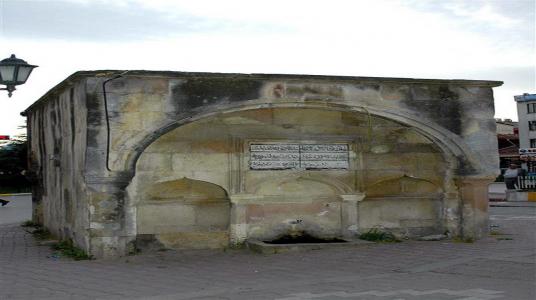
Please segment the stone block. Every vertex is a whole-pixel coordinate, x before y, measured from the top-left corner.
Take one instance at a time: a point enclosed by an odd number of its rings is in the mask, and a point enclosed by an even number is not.
[[[391,199],[386,198],[382,199],[369,199],[359,202],[359,228],[374,228],[376,227],[383,228],[429,227],[431,223],[435,225],[439,218],[438,204],[436,199],[402,198],[398,198],[394,197]]]
[[[377,117],[367,115],[366,113],[362,113],[350,112],[343,111],[342,113],[341,111],[341,122],[346,126],[361,127],[365,127],[369,126],[369,122],[374,118],[376,118]]]
[[[213,203],[201,204],[196,207],[195,212],[195,218],[196,224],[198,228],[203,228],[207,231],[215,231],[228,230],[229,226],[230,216],[230,202],[221,202],[219,203]]]
[[[89,253],[96,258],[100,258],[104,259],[111,258],[116,258],[125,254],[126,246],[126,242],[124,238],[117,236],[110,236],[106,237],[91,237],[89,245]]]
[[[188,170],[195,171],[213,171],[217,170],[220,171],[228,166],[228,155],[225,153],[173,153],[172,158],[173,170],[183,171]]]
[[[166,153],[144,153],[140,159],[138,160],[137,169],[141,171],[172,171],[172,154]]]
[[[340,236],[341,232],[341,217],[340,213],[341,207],[341,202],[318,202],[308,203],[281,202],[277,203],[264,203],[261,205],[247,205],[248,239],[268,240],[289,234],[304,232],[317,237],[333,237]]]
[[[158,113],[164,112],[165,101],[166,99],[164,94],[158,94],[146,93],[141,95],[140,107],[140,111],[145,112],[160,112]]]
[[[130,128],[133,130],[123,130],[119,132],[111,132],[111,147],[112,151],[118,151],[120,150],[126,146],[133,146],[133,145],[137,140],[136,136],[142,133],[140,130],[135,130],[139,128]]]
[[[177,249],[215,249],[229,247],[229,235],[228,231],[216,231],[214,232],[181,232],[162,234],[155,235],[158,241],[168,248]]]
[[[229,186],[229,172],[223,167],[226,165],[218,165],[214,170],[210,171],[193,171],[191,178],[193,179],[200,180],[212,183],[217,185],[228,191],[229,189],[228,184]]]
[[[325,126],[321,123],[314,125],[306,125],[300,126],[296,128],[302,135],[309,136],[345,136],[348,132],[348,128],[340,125],[332,126]],[[361,130],[365,132],[365,129]]]
[[[164,232],[168,231],[167,227],[176,232],[176,228],[195,226],[195,207],[185,205],[170,203],[172,204],[146,204],[138,206],[137,214],[138,234],[158,234],[157,230]]]
[[[147,113],[141,112],[125,112],[120,114],[119,114],[114,118],[110,118],[110,124],[112,131],[118,133],[124,130],[140,129],[145,128],[143,121]]]
[[[143,153],[140,157],[140,159],[147,153],[188,153],[191,151],[190,146],[191,142],[182,140],[168,140],[164,141],[164,140],[159,139],[153,143],[146,148]]]
[[[113,111],[118,111],[122,113],[131,113],[143,111],[142,106],[142,104],[144,100],[144,94],[140,93],[130,93],[132,94],[123,95],[116,101],[117,105],[115,109],[112,106],[111,109]]]
[[[330,126],[337,125],[341,124],[341,113],[336,111],[321,110],[309,109],[302,110],[298,109],[274,109],[273,112],[273,120],[274,124],[283,125],[287,124],[291,124],[296,126],[307,125],[319,125]]]
[[[418,169],[418,165],[417,158],[413,153],[406,153],[394,155],[389,153],[383,154],[363,153],[364,169],[369,170],[399,170],[410,171]]]
[[[417,144],[433,144],[433,142],[429,139],[423,135],[417,132],[416,129],[408,128],[407,129],[403,131],[400,135],[397,140],[398,143]]]
[[[437,172],[443,173],[446,168],[446,163],[444,158],[441,153],[414,153],[413,155],[416,161],[417,161],[417,165],[418,169],[423,170],[433,170]]]
[[[410,98],[410,89],[408,85],[386,84],[381,84],[380,89],[381,97],[384,102],[395,102],[394,105],[396,105],[396,101],[406,100],[406,99]]]
[[[168,116],[165,113],[156,111],[151,112],[147,111],[142,112],[144,113],[140,113],[141,123],[142,128],[146,131],[152,131],[156,129],[169,122]]]
[[[226,114],[218,118],[222,121],[222,123],[230,125],[249,125],[253,124],[260,125],[267,125],[272,124],[273,120],[273,109],[259,109],[257,110],[248,110],[235,113]]]
[[[300,100],[331,100],[342,99],[344,96],[344,90],[341,85],[331,83],[322,83],[308,82],[306,83],[289,83],[285,84],[284,95],[288,98]]]
[[[372,105],[377,105],[383,102],[380,93],[380,89],[379,85],[371,84],[368,85],[364,84],[352,84],[344,86],[344,91],[346,96],[344,100],[348,101],[352,99],[358,99],[359,103],[364,103]]]
[[[219,154],[224,153],[231,153],[234,149],[228,139],[224,137],[223,139],[204,140],[200,140],[192,142],[189,146],[191,153],[204,154],[211,154],[215,153]]]

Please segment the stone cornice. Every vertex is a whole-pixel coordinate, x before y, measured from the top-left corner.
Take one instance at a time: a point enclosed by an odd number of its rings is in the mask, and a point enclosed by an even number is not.
[[[175,79],[202,78],[210,79],[225,78],[248,79],[266,81],[303,81],[333,83],[376,84],[384,83],[399,84],[451,85],[485,87],[497,87],[502,85],[503,81],[483,80],[451,79],[430,79],[410,78],[388,77],[372,77],[350,76],[314,75],[288,74],[271,74],[255,73],[251,74],[233,73],[184,72],[172,71],[158,71],[132,70],[122,76],[127,77],[146,77]],[[123,73],[125,70],[96,70],[92,71],[79,71],[74,73],[58,84],[51,89],[20,114],[24,116],[30,111],[46,101],[49,96],[55,94],[65,87],[70,85],[74,82],[86,78],[96,77],[99,78],[108,78],[114,75]]]

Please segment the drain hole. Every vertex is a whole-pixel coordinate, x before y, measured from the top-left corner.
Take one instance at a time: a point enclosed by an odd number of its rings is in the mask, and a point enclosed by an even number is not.
[[[336,238],[328,239],[323,239],[311,236],[312,235],[306,234],[301,234],[303,235],[295,236],[287,235],[283,236],[271,241],[263,241],[264,243],[271,244],[286,244],[317,243],[344,243],[348,241]]]

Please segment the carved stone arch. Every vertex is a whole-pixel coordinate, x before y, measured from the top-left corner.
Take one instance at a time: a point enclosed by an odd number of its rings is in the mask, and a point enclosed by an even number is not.
[[[397,197],[412,196],[432,196],[440,194],[444,191],[440,184],[427,179],[410,176],[405,174],[402,176],[396,176],[378,181],[366,187],[365,192],[367,198],[371,198],[381,196],[386,197],[399,196]]]
[[[219,201],[228,201],[228,192],[222,187],[214,183],[201,180],[192,179],[184,176],[182,179],[159,181],[150,186],[144,193],[144,199],[151,201]]]
[[[126,222],[132,224],[133,234],[136,238],[137,248],[152,248],[157,247],[162,248],[189,249],[219,248],[228,246],[229,234],[231,205],[227,191],[221,186],[211,182],[184,177],[173,180],[156,181],[146,189],[141,196],[145,198],[128,208],[132,213],[126,215]]]
[[[135,138],[139,141],[136,147],[118,147],[119,151],[118,157],[123,161],[124,171],[133,176],[137,161],[145,149],[160,137],[174,129],[189,123],[223,114],[235,112],[268,108],[307,108],[362,113],[372,116],[381,117],[410,127],[430,140],[442,150],[443,155],[447,155],[450,168],[456,170],[463,175],[469,175],[483,173],[478,162],[478,155],[472,151],[460,137],[435,123],[428,122],[408,111],[381,109],[374,108],[364,105],[359,106],[341,103],[309,102],[300,102],[266,103],[259,99],[240,106],[229,104],[225,106],[212,107],[206,107],[193,116],[178,118],[161,125],[159,129]]]

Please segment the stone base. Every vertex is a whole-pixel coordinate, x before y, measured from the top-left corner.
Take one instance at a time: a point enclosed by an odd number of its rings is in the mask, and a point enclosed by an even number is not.
[[[488,200],[488,185],[495,179],[493,178],[464,177],[466,178],[457,178],[457,184],[462,200],[463,205],[462,210],[462,226],[460,234],[462,238],[478,239],[483,238],[488,236],[489,228],[489,220],[488,209],[489,205]]]

